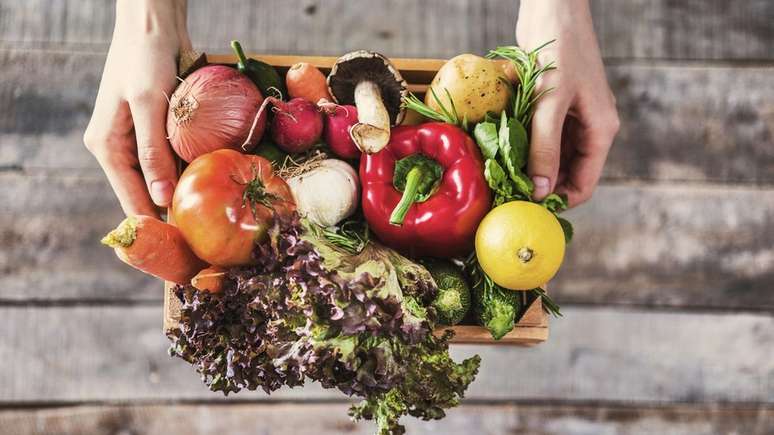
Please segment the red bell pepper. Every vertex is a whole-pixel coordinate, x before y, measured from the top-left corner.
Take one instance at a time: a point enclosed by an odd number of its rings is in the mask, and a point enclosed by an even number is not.
[[[366,155],[361,159],[360,172],[362,187],[362,205],[365,217],[371,229],[383,243],[409,256],[453,257],[469,254],[474,248],[474,236],[480,222],[490,209],[492,196],[483,174],[483,161],[477,145],[463,130],[451,124],[433,122],[414,126],[401,126],[392,129],[389,144],[377,154]]]

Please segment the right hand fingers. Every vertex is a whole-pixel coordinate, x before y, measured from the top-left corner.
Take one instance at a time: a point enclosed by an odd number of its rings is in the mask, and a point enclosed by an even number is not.
[[[168,206],[171,202],[177,179],[177,166],[170,146],[166,136],[166,125],[167,103],[163,95],[160,91],[147,91],[129,99],[129,106],[133,118],[139,163],[150,195],[155,204],[162,207]]]

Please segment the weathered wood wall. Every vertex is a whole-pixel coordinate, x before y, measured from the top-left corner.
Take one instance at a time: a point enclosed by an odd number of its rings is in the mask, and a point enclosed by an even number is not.
[[[410,433],[641,434],[774,433],[774,49],[774,2],[763,0],[724,1],[592,0],[595,23],[623,123],[600,188],[591,203],[569,213],[578,234],[552,290],[564,307],[565,317],[553,321],[550,342],[534,349],[457,347],[458,356],[478,352],[484,357],[484,367],[465,404],[440,423],[409,423]],[[226,399],[207,392],[186,364],[166,357],[161,325],[160,283],[127,269],[96,243],[99,237],[121,219],[121,212],[96,163],[81,145],[81,136],[90,114],[112,30],[114,3],[109,0],[0,0],[0,408],[0,433],[166,434],[225,433],[367,433],[369,426],[349,424],[341,396],[315,388],[283,392],[269,398],[256,392]],[[197,48],[220,53],[234,37],[256,52],[336,55],[353,48],[370,47],[392,56],[446,57],[465,51],[481,53],[494,45],[512,43],[517,2],[504,0],[311,0],[221,1],[189,0],[189,27]]]

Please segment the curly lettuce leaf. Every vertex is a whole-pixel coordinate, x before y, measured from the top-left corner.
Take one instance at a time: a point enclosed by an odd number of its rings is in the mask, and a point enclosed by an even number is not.
[[[261,388],[268,393],[284,386],[298,386],[309,380],[364,400],[362,405],[351,412],[355,418],[375,418],[381,433],[403,433],[398,418],[407,414],[423,418],[441,418],[446,408],[457,405],[478,370],[478,357],[456,364],[448,354],[448,336],[435,337],[436,313],[431,304],[438,292],[432,277],[425,268],[374,242],[370,242],[357,254],[329,240],[296,217],[292,219],[276,218],[267,240],[255,248],[255,265],[230,270],[222,294],[214,294],[197,290],[190,286],[179,286],[176,291],[183,303],[180,325],[169,334],[172,341],[170,352],[194,365],[210,389],[226,393]]]

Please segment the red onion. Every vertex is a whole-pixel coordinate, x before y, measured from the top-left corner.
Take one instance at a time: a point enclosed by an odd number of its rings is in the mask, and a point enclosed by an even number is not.
[[[318,105],[324,110],[324,140],[331,149],[333,153],[339,157],[346,159],[355,159],[360,157],[361,152],[357,147],[350,134],[350,128],[358,122],[358,115],[357,108],[352,105],[338,105],[326,102]]]
[[[188,76],[176,89],[170,99],[167,121],[167,134],[173,149],[185,162],[190,162],[200,155],[222,148],[229,148],[248,151],[258,144],[265,128],[266,117],[257,115],[264,98],[258,89],[247,76],[230,67],[219,65],[208,65],[197,70]]]

